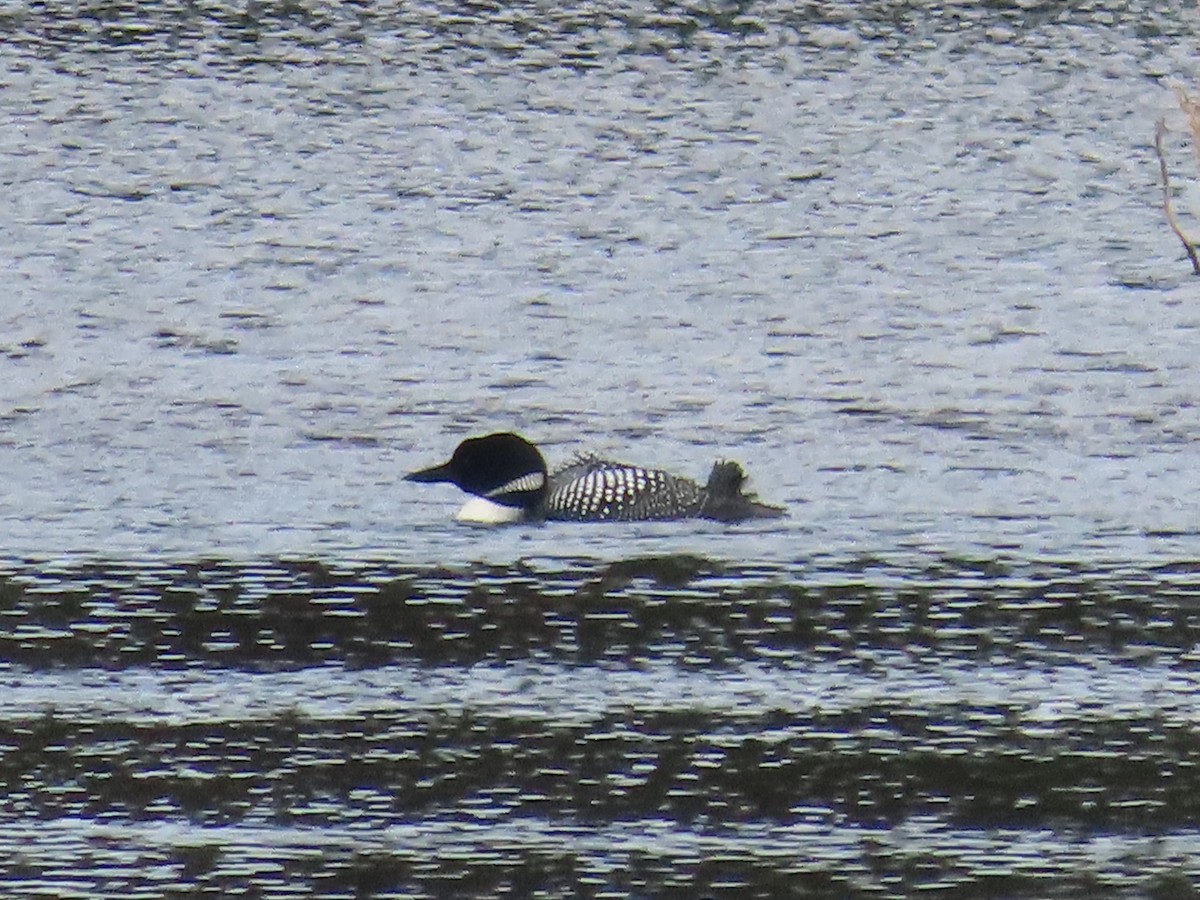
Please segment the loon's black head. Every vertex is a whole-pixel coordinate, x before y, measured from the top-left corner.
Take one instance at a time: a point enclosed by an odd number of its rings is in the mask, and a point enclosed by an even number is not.
[[[459,520],[487,522],[515,521],[528,517],[540,508],[547,491],[547,467],[541,454],[532,443],[513,433],[497,433],[462,441],[447,463],[407,474],[404,480],[424,483],[447,482],[487,502],[493,508],[469,502],[458,514]]]

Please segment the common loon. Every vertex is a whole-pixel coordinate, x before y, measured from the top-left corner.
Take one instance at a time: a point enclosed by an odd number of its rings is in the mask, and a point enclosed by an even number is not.
[[[473,496],[455,516],[459,521],[493,524],[508,522],[550,520],[583,521],[627,521],[705,518],[728,522],[785,516],[785,509],[759,502],[755,495],[741,491],[746,476],[737,462],[725,461],[715,463],[705,485],[658,470],[630,465],[588,455],[579,455],[564,467],[550,473],[537,447],[516,433],[497,433],[461,441],[448,462],[405,475],[407,482],[450,482]]]

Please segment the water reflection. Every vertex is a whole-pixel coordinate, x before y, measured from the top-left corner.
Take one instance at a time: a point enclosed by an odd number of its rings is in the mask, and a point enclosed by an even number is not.
[[[625,54],[724,53],[800,45],[820,54],[857,49],[864,40],[882,52],[926,48],[931,40],[950,38],[982,39],[999,46],[1025,37],[1038,41],[1043,30],[1091,25],[1100,17],[1116,28],[1128,22],[1152,38],[1187,36],[1177,9],[1172,4],[1114,9],[1099,3],[992,3],[967,6],[870,2],[855,4],[794,4],[770,2],[643,4],[577,4],[555,10],[534,2],[497,4],[488,2],[403,4],[323,3],[288,0],[242,4],[179,2],[110,2],[82,7],[42,4],[11,8],[0,15],[0,32],[17,45],[49,54],[82,49],[128,52],[141,59],[186,58],[201,46],[224,64],[287,63],[305,65],[319,59],[353,62],[352,54],[426,54],[425,63],[436,68],[445,62],[438,57],[520,58],[530,65],[586,69],[611,64]]]
[[[879,559],[796,571],[686,557],[630,559],[613,564],[562,559],[452,571],[364,562],[9,563],[3,586],[5,689],[0,705],[0,782],[6,786],[5,818],[29,852],[0,863],[0,880],[10,891],[65,879],[103,897],[116,877],[130,888],[272,890],[280,884],[332,891],[348,877],[370,895],[435,895],[448,879],[477,897],[521,883],[533,891],[637,892],[664,888],[791,897],[798,882],[838,896],[957,890],[975,895],[1042,896],[1045,880],[1117,890],[1129,879],[1178,879],[1196,857],[1190,745],[1197,722],[1193,598],[1200,589],[1194,568],[1085,570],[1071,564],[934,561],[924,570],[890,567]]]

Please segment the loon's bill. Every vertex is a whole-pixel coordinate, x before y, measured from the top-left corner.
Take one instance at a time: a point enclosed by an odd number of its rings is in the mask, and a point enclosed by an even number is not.
[[[640,467],[589,456],[580,456],[551,474],[538,448],[523,437],[512,433],[497,433],[461,441],[448,462],[407,474],[404,480],[427,483],[451,483],[473,496],[455,517],[460,521],[490,524],[510,522],[550,520],[577,521],[636,521],[702,518],[731,522],[757,518],[777,518],[786,515],[785,508],[761,503],[754,494],[742,490],[746,476],[738,462],[724,461],[715,463],[705,484],[659,470]]]

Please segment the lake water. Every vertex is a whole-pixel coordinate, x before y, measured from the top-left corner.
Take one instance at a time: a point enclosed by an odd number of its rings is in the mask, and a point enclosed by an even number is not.
[[[1195,81],[1200,15],[1192,3],[1001,4],[444,4],[0,3],[0,240],[0,467],[1,823],[12,849],[0,855],[0,887],[10,896],[1075,897],[1192,897],[1200,877],[1195,742],[1200,516],[1190,477],[1200,469],[1197,281],[1163,218],[1153,133],[1161,117],[1181,210],[1199,209],[1196,166],[1170,86]],[[454,525],[455,489],[400,483],[401,473],[442,460],[464,435],[514,429],[539,442],[553,465],[585,449],[702,478],[716,457],[740,460],[763,499],[789,506],[788,519],[728,528],[714,523],[476,529]]]

